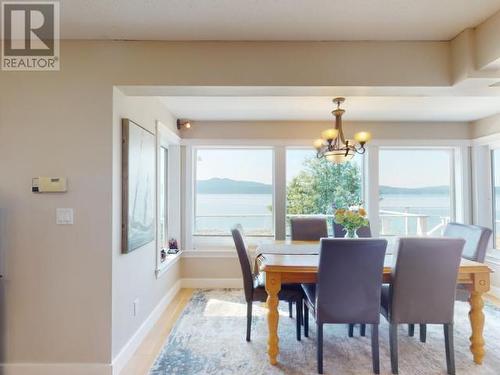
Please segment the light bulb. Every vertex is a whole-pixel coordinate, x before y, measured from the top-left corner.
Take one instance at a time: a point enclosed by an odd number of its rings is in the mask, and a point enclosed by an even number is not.
[[[327,140],[327,141],[330,140],[330,141],[336,138],[339,132],[337,129],[331,128],[330,129],[324,130],[321,134],[322,139]]]
[[[363,132],[359,132],[354,135],[355,140],[360,143],[363,144],[371,140],[371,135],[369,132],[361,131]]]
[[[316,139],[313,143],[315,149],[319,150],[323,147],[324,143],[323,139]]]

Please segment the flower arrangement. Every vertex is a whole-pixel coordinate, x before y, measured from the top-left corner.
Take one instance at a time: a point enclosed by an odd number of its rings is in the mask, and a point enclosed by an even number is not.
[[[346,238],[357,238],[357,234],[356,231],[360,228],[368,225],[369,223],[368,219],[366,218],[367,214],[365,209],[361,207],[351,207],[347,209],[340,208],[335,211],[334,222],[338,224],[342,225],[346,232]]]

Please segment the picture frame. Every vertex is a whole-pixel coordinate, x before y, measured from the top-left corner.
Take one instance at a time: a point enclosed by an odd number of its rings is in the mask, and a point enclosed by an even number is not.
[[[125,118],[122,121],[122,225],[121,248],[122,253],[127,254],[155,240],[156,224],[156,141],[153,133],[129,119]]]

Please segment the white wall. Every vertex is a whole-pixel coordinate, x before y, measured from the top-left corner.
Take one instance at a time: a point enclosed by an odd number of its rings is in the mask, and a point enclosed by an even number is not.
[[[156,240],[128,254],[121,254],[121,118],[128,118],[154,133],[157,119],[173,131],[177,133],[176,120],[158,100],[154,98],[127,97],[115,88],[113,92],[113,207],[112,278],[112,355],[114,359],[121,350],[148,317],[161,300],[174,286],[180,278],[180,264],[176,263],[158,278],[155,274],[156,266]],[[180,213],[178,209],[176,215],[171,214],[169,218],[173,228],[177,228],[180,220]],[[180,169],[170,169],[170,177],[174,180],[180,181]],[[137,316],[133,315],[133,304],[136,300],[140,302]],[[179,238],[180,234],[178,228],[169,234],[174,237]],[[181,201],[179,196],[176,201]]]

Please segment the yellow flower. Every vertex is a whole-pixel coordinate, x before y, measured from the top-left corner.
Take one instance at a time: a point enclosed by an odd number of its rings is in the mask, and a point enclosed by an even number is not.
[[[360,208],[359,210],[359,214],[364,217],[365,215],[366,217],[366,210],[364,208]]]

